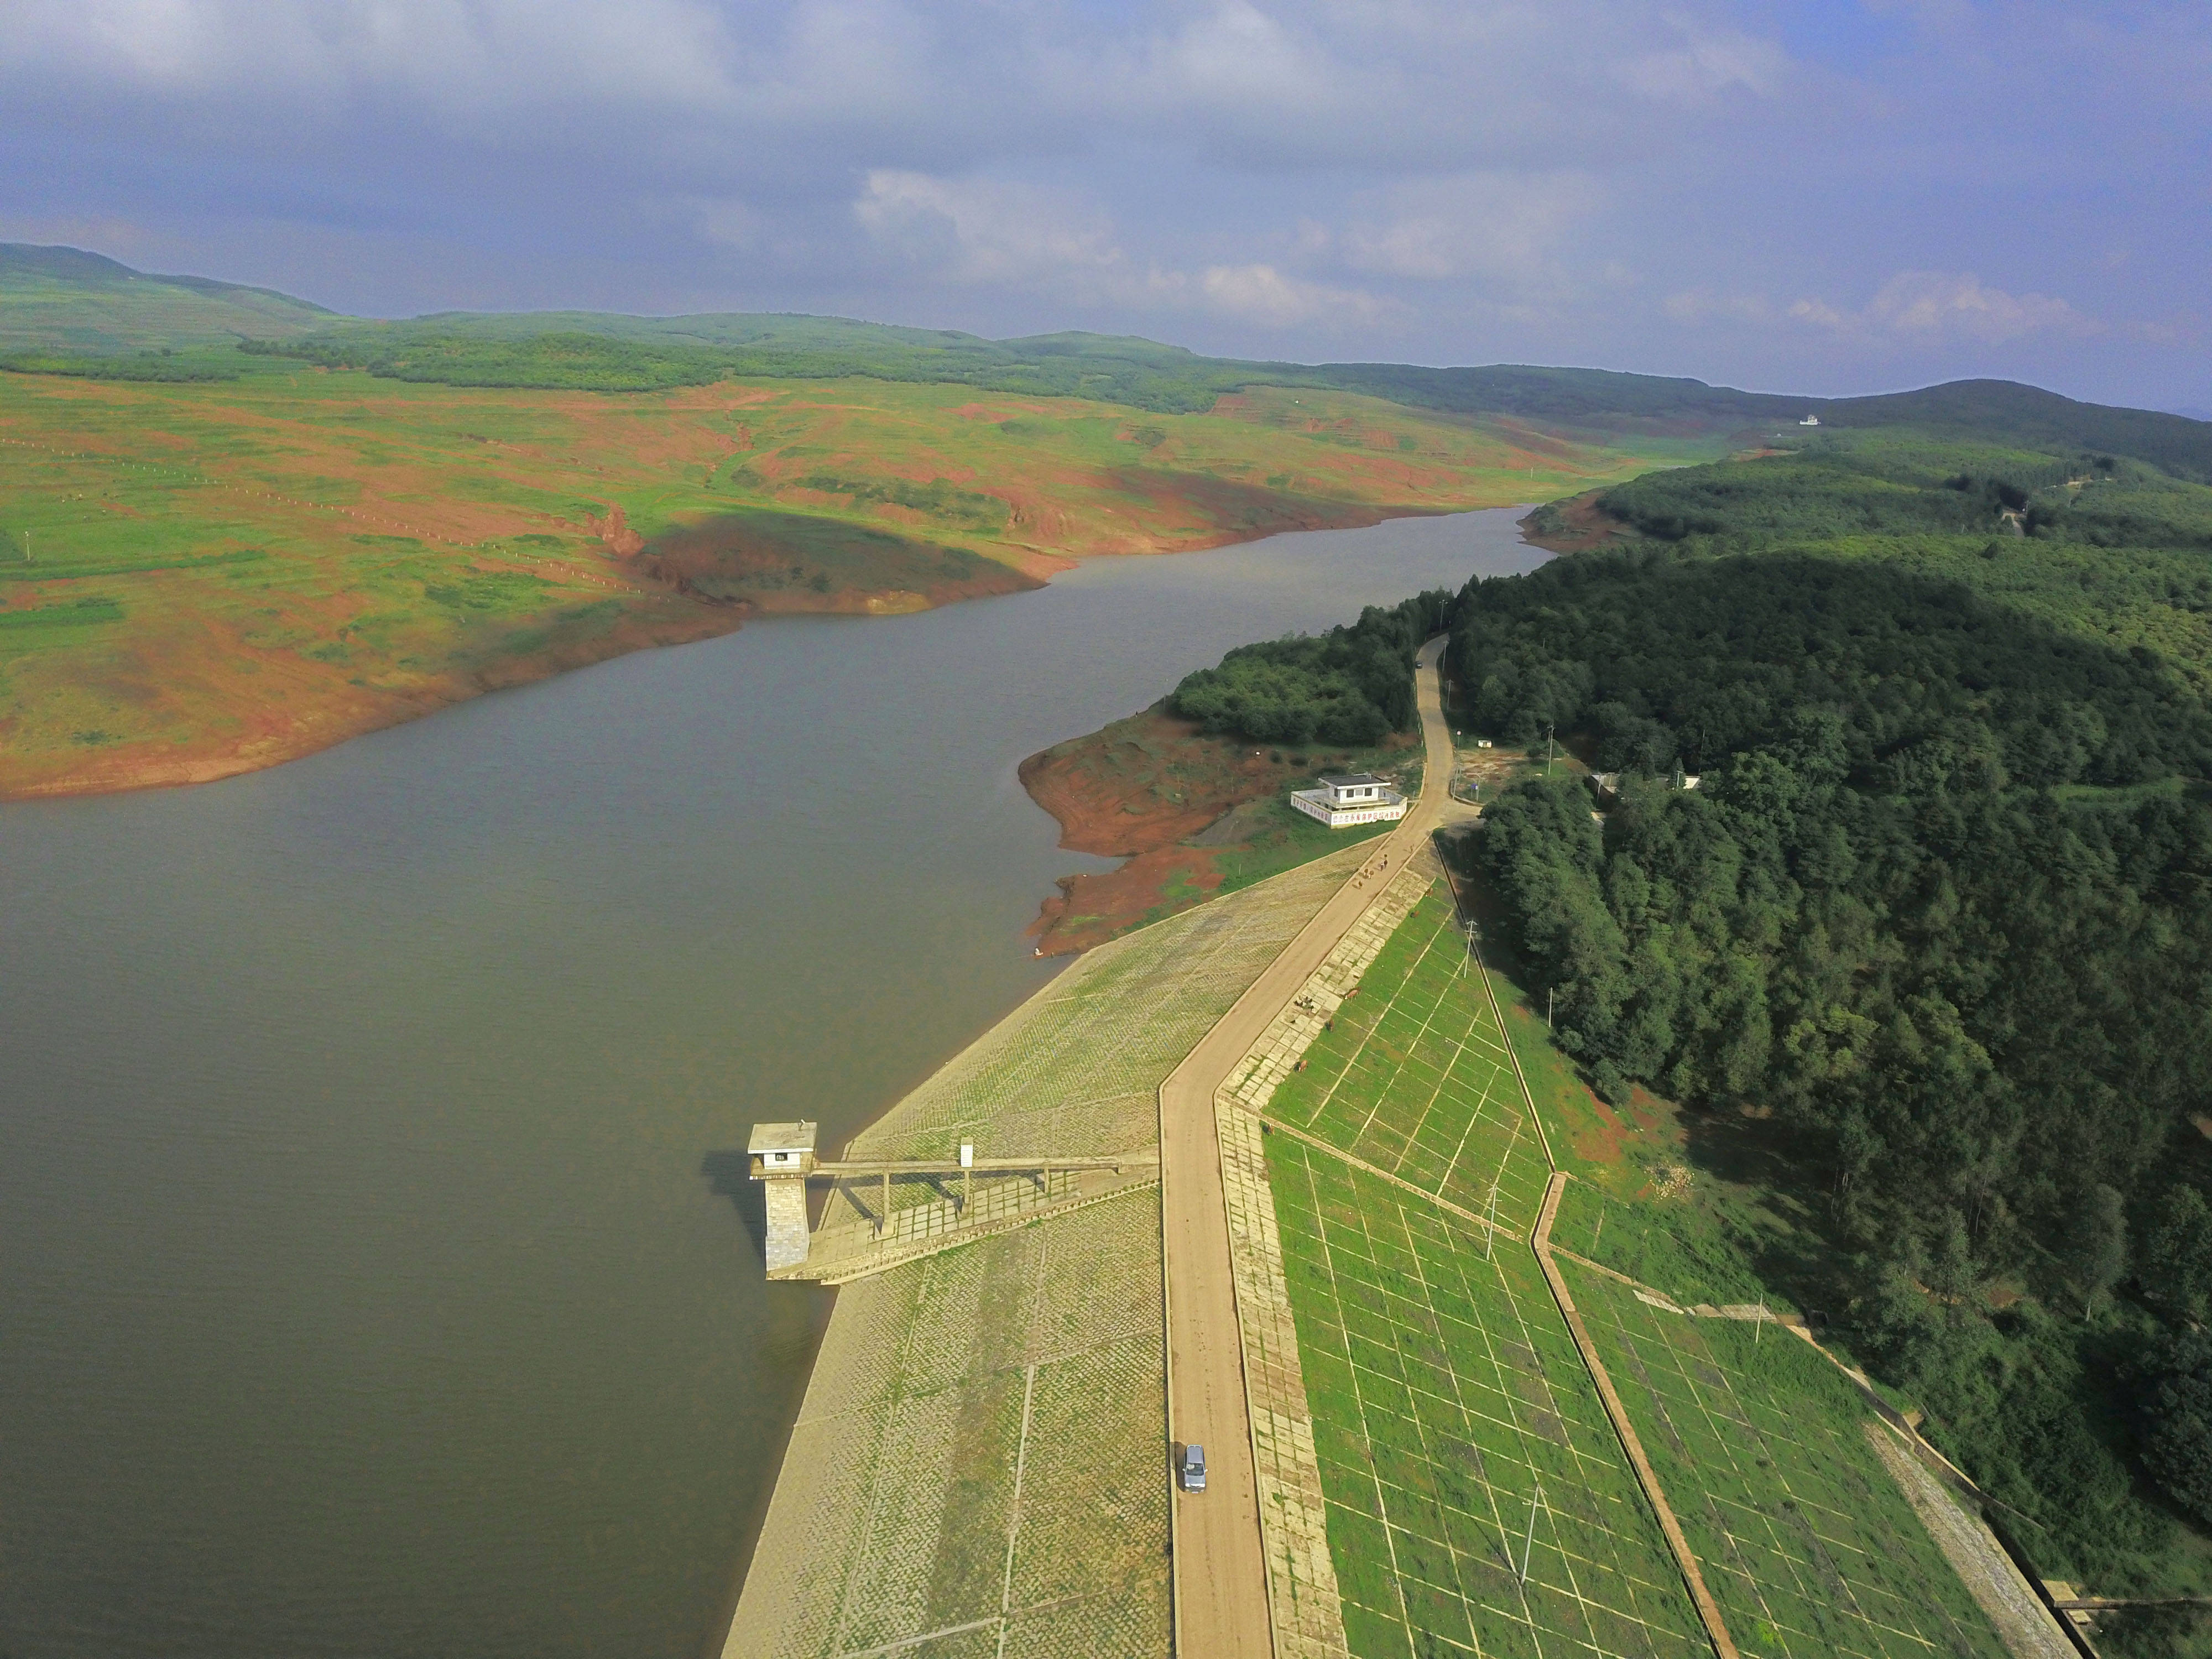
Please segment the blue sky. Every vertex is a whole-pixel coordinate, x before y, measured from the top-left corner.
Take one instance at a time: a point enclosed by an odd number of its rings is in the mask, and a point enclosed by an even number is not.
[[[1273,358],[1586,363],[1806,392],[1848,393],[1994,374],[2103,401],[2212,410],[2212,5],[2027,0],[1779,0],[1779,3],[1393,0],[10,0],[0,40],[0,238],[88,246],[136,264],[274,285],[347,311],[399,315],[445,307],[808,310],[1006,335],[1074,327],[1139,333],[1213,352]]]

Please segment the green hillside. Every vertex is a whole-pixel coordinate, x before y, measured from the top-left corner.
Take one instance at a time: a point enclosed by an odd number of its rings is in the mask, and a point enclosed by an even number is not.
[[[1816,415],[1825,428],[1905,428],[2039,447],[2050,445],[2130,455],[2181,477],[2212,482],[2212,423],[2175,415],[2091,405],[2013,382],[1973,380],[1900,393],[1837,400],[1746,392],[1684,378],[1523,365],[1448,368],[1382,363],[1296,364],[1212,358],[1141,338],[1073,331],[996,341],[966,333],[798,314],[735,313],[649,317],[588,312],[442,313],[397,322],[347,318],[273,291],[184,276],[148,275],[76,249],[0,244],[0,351],[14,366],[122,378],[208,378],[220,363],[143,374],[53,359],[251,343],[246,349],[404,381],[463,386],[649,392],[740,379],[870,378],[1035,395],[1086,398],[1159,412],[1198,412],[1223,395],[1260,386],[1334,389],[1448,414],[1504,416],[1559,426],[1761,437]]]
[[[329,325],[335,313],[272,290],[191,276],[145,274],[99,255],[69,248],[0,243],[0,351],[109,355],[235,343],[243,337],[275,338],[303,333]]]

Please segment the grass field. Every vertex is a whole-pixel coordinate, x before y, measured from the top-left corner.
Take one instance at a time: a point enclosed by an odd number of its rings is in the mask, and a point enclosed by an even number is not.
[[[1446,897],[1432,890],[1407,918],[1306,1057],[1306,1067],[1284,1081],[1266,1114],[1420,1190],[1523,1236],[1534,1223],[1550,1170],[1537,1130],[1528,1117],[1499,1028]]]
[[[1863,1438],[1867,1405],[1831,1364],[1790,1333],[1745,1322],[1688,1317],[1646,1305],[1625,1286],[1567,1263],[1571,1290],[1741,1652],[1778,1659],[1909,1659],[1934,1655],[2003,1658],[2006,1650]]]
[[[1269,1137],[1269,1164],[1350,1648],[1363,1659],[1443,1654],[1692,1656],[1710,1653],[1684,1588],[1528,1249],[1503,1237],[1487,1255],[1474,1228],[1431,1202],[1279,1133]]]
[[[1686,1203],[1650,1192],[1634,1202],[1610,1197],[1601,1188],[1579,1178],[1567,1185],[1555,1221],[1551,1242],[1557,1247],[1589,1258],[1659,1291],[1681,1304],[1764,1302],[1777,1311],[1793,1311],[1794,1302],[1762,1280],[1710,1215]]]
[[[1199,548],[1280,531],[1547,498],[1674,459],[1661,441],[1569,441],[1509,422],[1425,413],[1347,393],[1253,391],[1199,415],[1158,414],[1085,401],[871,380],[734,382],[639,394],[473,389],[412,384],[228,352],[224,382],[148,384],[8,372],[0,385],[0,796],[180,781],[270,763],[496,686],[649,644],[725,631],[748,613],[792,610],[895,611],[1030,585],[1070,556]]]
[[[180,279],[140,273],[96,255],[64,248],[32,249],[0,244],[0,349],[10,353],[121,354],[219,344],[228,349],[242,335],[274,339],[319,330],[339,319],[331,311],[270,290],[187,277]],[[226,361],[239,355],[225,349]]]

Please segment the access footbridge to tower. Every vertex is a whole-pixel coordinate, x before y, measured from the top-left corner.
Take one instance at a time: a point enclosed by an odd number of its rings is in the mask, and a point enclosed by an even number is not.
[[[987,1157],[964,1141],[954,1158],[818,1158],[815,1123],[802,1121],[755,1125],[748,1146],[749,1174],[763,1185],[766,1218],[764,1250],[769,1278],[843,1284],[1158,1182],[1158,1156],[1143,1150],[1103,1156]],[[810,1183],[825,1183],[829,1189],[819,1224],[811,1219]],[[916,1191],[905,1202],[894,1203],[894,1186]]]

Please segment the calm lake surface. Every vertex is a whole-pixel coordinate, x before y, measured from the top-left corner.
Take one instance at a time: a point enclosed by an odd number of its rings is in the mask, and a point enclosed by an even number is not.
[[[754,1120],[816,1117],[836,1146],[1030,992],[1050,973],[1020,935],[1058,874],[1109,863],[1065,852],[1015,777],[1024,755],[1140,708],[1237,642],[1351,620],[1361,605],[1541,562],[1504,511],[1288,537],[1206,554],[1095,561],[1037,592],[902,618],[781,620],[494,696],[275,770],[197,789],[0,808],[0,1651],[11,1659],[298,1659],[308,1656],[690,1659],[719,1641],[829,1305],[829,1292],[763,1283],[757,1249],[720,1172]]]

